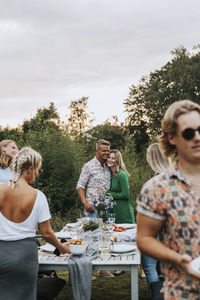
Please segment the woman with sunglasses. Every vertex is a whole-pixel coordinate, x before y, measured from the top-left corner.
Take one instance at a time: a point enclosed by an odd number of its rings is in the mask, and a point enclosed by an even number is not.
[[[21,149],[14,157],[12,161],[13,176],[10,184],[4,183],[0,185],[0,268],[0,299],[31,300],[36,300],[36,288],[38,268],[38,247],[35,238],[36,231],[38,227],[44,239],[53,245],[62,253],[70,252],[68,245],[59,241],[55,235],[50,225],[49,219],[51,218],[47,200],[44,194],[39,190],[35,189],[29,185],[34,181],[38,174],[41,167],[42,159],[39,153],[30,148],[26,147]]]
[[[12,170],[10,168],[10,164],[13,157],[18,151],[18,147],[17,146],[13,140],[2,140],[0,143],[0,183],[4,182],[8,182],[11,178],[13,174]]]

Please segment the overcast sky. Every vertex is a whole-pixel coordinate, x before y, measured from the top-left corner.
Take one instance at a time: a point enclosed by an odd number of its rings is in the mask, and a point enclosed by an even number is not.
[[[140,78],[161,67],[171,58],[170,51],[181,45],[185,46],[190,51],[194,45],[200,44],[200,0],[194,0],[56,0],[1,0],[0,11],[0,126],[8,124],[13,127],[34,116],[38,108],[47,107],[53,100],[62,120],[65,116],[70,102],[84,96],[89,96],[88,105],[88,112],[94,112],[97,124],[101,123],[112,115],[117,115],[121,121],[127,116],[124,112],[123,100],[128,96],[130,84],[137,84]]]

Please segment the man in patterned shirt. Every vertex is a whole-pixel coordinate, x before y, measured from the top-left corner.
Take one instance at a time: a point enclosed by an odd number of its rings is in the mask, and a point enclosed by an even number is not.
[[[200,153],[200,107],[198,104],[188,100],[174,102],[167,110],[162,121],[162,133],[160,139],[160,144],[166,156],[176,157],[175,163],[164,172],[154,177],[144,184],[140,195],[137,201],[138,205],[137,223],[138,227],[137,241],[139,249],[146,254],[153,257],[162,262],[162,271],[165,279],[163,288],[164,298],[168,300],[185,299],[200,300],[200,275],[193,270],[190,263],[192,259],[200,256]],[[159,240],[155,239],[159,234]]]
[[[96,156],[91,160],[83,166],[76,188],[79,196],[84,206],[85,210],[85,215],[91,217],[97,217],[98,215],[97,211],[93,205],[93,201],[98,195],[103,193],[107,191],[110,187],[111,173],[109,169],[106,164],[106,162],[110,152],[110,142],[102,139],[96,142]],[[85,189],[87,186],[87,190],[85,195]]]

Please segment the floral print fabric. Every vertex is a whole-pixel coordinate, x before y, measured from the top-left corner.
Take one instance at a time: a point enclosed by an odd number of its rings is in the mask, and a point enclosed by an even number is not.
[[[95,156],[94,158],[84,165],[77,184],[76,189],[81,188],[86,188],[87,186],[86,197],[88,203],[93,204],[93,200],[101,194],[105,193],[110,187],[111,178],[111,174],[110,170],[105,163],[103,168],[99,162]]]
[[[167,247],[181,254],[187,253],[194,259],[200,255],[200,197],[192,190],[190,182],[186,180],[178,168],[178,162],[175,162],[174,165],[169,168],[164,172],[154,177],[144,184],[140,195],[137,201],[137,211],[152,218],[165,221],[159,236],[160,241]],[[162,265],[162,272],[165,278],[164,291],[165,299],[190,299],[195,300],[200,299],[200,281],[192,278],[182,270],[168,262],[164,262]]]

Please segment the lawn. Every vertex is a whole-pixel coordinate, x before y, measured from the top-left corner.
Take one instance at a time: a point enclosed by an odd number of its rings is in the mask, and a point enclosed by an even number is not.
[[[92,295],[91,300],[130,300],[130,292],[131,294],[130,285],[130,272],[126,272],[123,274],[114,278],[105,278],[101,276],[97,276],[97,271],[92,274],[98,278],[93,282],[92,291]],[[73,297],[71,287],[69,283],[69,279],[68,272],[57,272],[60,278],[66,279],[66,284],[65,286],[56,299],[59,300],[73,300]],[[139,300],[151,300],[148,289],[146,281],[142,281],[139,277]]]

